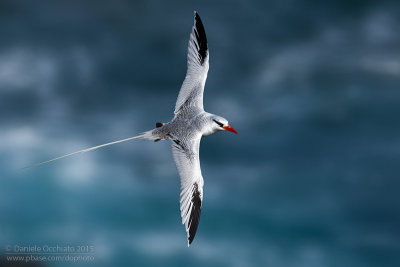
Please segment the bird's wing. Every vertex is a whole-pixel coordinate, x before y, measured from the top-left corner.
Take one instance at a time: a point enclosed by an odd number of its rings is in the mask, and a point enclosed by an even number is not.
[[[182,220],[182,224],[185,224],[188,241],[188,246],[191,244],[195,236],[199,222],[203,196],[203,185],[204,183],[200,168],[199,151],[201,136],[191,140],[190,143],[173,140],[172,145],[172,154],[178,170],[181,182],[180,205]]]
[[[178,114],[181,109],[185,107],[203,110],[203,93],[209,67],[209,55],[206,34],[201,20],[197,12],[194,13],[194,23],[190,37],[188,48],[187,63],[187,73],[178,96],[174,113]]]

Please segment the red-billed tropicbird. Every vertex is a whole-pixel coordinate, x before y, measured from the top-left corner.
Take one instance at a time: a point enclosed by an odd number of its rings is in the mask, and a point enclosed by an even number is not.
[[[199,153],[200,141],[203,135],[204,137],[219,131],[226,130],[238,134],[228,123],[225,118],[204,111],[203,104],[203,93],[209,67],[209,54],[206,34],[201,20],[197,12],[194,12],[194,23],[190,37],[188,48],[187,63],[187,71],[185,79],[179,93],[175,106],[174,117],[169,123],[156,123],[156,128],[136,136],[100,145],[71,153],[46,161],[29,166],[30,167],[41,165],[53,161],[76,154],[91,151],[102,147],[135,139],[145,139],[157,141],[164,140],[171,140],[172,148],[172,154],[178,170],[181,182],[180,205],[182,224],[185,224],[188,241],[188,246],[192,243],[198,227],[200,216],[203,197],[203,179],[200,166]]]

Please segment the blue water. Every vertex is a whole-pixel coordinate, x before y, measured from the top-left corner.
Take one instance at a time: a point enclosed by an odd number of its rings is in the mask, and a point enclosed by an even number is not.
[[[1,1],[0,6],[0,234],[1,259],[6,260],[6,245],[94,246],[95,266],[363,266],[400,266],[400,199],[399,195],[400,123],[400,34],[399,5],[397,1],[267,1],[87,1]],[[131,136],[154,127],[156,122],[171,120],[176,98],[186,70],[186,49],[193,18],[193,9],[198,11],[205,25],[210,49],[210,68],[204,98],[206,110],[227,118],[240,135],[223,132],[203,139],[201,146],[201,164],[205,181],[203,206],[199,229],[193,244],[188,248],[179,210],[179,179],[171,156],[169,143],[137,141],[116,145],[35,168],[19,170],[24,166],[80,149]],[[39,263],[30,266],[70,266],[69,261]],[[74,266],[85,266],[89,263],[80,261]]]

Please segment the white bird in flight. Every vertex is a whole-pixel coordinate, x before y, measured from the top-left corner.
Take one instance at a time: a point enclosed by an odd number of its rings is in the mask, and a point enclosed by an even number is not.
[[[174,114],[174,118],[168,123],[156,123],[156,128],[136,136],[96,146],[71,153],[39,163],[24,168],[37,166],[76,154],[86,152],[107,146],[135,139],[144,139],[157,141],[164,140],[171,140],[172,148],[172,154],[181,180],[180,207],[182,220],[182,224],[185,224],[189,246],[195,237],[199,222],[203,197],[203,187],[204,181],[202,175],[200,166],[199,153],[200,141],[203,136],[207,136],[219,131],[226,130],[237,134],[236,130],[231,127],[225,118],[204,111],[203,104],[203,93],[209,67],[209,54],[206,34],[201,20],[196,10],[194,13],[194,23],[190,37],[188,48],[187,63],[187,72],[176,102]]]

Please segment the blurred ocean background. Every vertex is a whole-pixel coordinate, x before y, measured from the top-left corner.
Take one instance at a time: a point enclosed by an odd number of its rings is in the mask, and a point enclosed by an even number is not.
[[[1,0],[0,5],[0,257],[4,259],[6,245],[94,245],[96,266],[264,266],[285,267],[344,266],[365,267],[400,266],[400,33],[400,3],[396,1],[264,1],[260,0],[246,1],[105,1]],[[170,152],[170,142],[135,141],[116,145],[30,169],[20,170],[24,166],[88,147],[132,136],[155,127],[155,121],[167,122],[172,118],[175,101],[186,71],[186,51],[195,9],[204,22],[210,49],[210,68],[204,98],[206,110],[227,118],[240,135],[224,132],[202,139],[201,164],[205,180],[203,209],[197,236],[189,249],[179,213],[179,179]],[[47,262],[38,266],[71,266],[70,262]],[[73,266],[85,266],[84,261]]]

